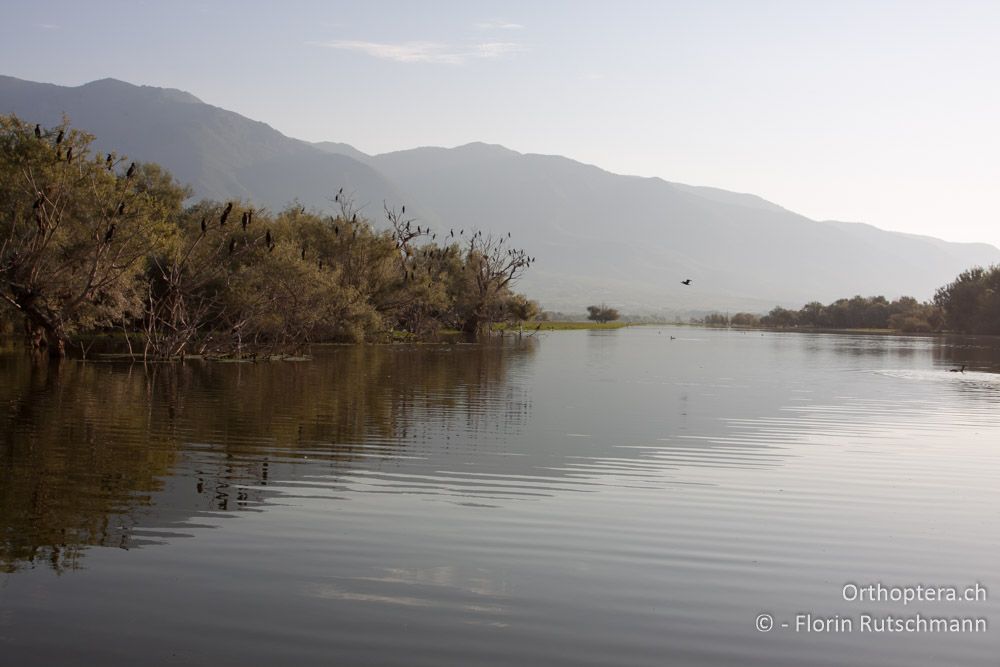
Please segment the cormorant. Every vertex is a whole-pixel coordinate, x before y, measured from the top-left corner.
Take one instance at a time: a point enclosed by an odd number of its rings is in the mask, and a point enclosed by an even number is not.
[[[58,146],[62,143],[64,136],[64,131],[60,130],[57,136],[56,141],[56,146]]]
[[[106,167],[108,171],[111,171],[113,167],[113,158],[111,153],[108,153],[106,157]]]
[[[228,202],[220,218],[220,226],[224,226],[231,211],[233,207],[233,202]]]
[[[129,179],[133,177],[135,172],[136,167],[135,162],[132,162],[129,167],[126,173],[126,178]]]
[[[36,124],[35,128],[34,129],[34,133],[36,138],[41,138],[42,134],[41,127],[40,129],[40,124]]]
[[[201,222],[201,231],[204,235],[207,231],[207,221],[205,217],[204,216]]]
[[[271,246],[273,241],[272,238],[269,228],[266,232],[265,242],[267,246]]]
[[[692,281],[691,279],[685,279],[680,282],[685,285],[690,285]]]
[[[248,223],[248,215],[246,211],[244,211],[241,216],[241,222],[242,228],[244,231],[247,229]]]
[[[104,243],[110,243],[113,238],[115,234],[116,228],[116,224],[112,223],[109,227],[104,237]]]
[[[68,149],[67,154],[67,162],[71,164],[73,153],[73,148],[71,145]]]
[[[406,208],[404,204],[401,209],[401,214],[405,214],[405,212]]]
[[[125,203],[121,202],[118,207],[117,212],[118,216],[123,216],[125,213]]]

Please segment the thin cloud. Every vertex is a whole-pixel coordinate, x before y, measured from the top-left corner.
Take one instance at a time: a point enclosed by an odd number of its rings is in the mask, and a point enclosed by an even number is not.
[[[521,44],[513,42],[484,42],[464,44],[455,44],[427,41],[411,41],[395,43],[388,43],[357,40],[335,40],[326,42],[310,42],[314,46],[362,53],[376,58],[405,63],[461,64],[474,60],[490,60],[525,51],[525,47]]]
[[[517,30],[524,29],[524,25],[517,23],[500,20],[491,20],[477,23],[476,27],[481,29],[488,30],[498,29],[503,30]]]

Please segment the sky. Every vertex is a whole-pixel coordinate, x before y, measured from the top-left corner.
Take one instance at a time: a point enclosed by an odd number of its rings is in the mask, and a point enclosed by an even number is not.
[[[1000,244],[1000,2],[892,0],[582,2],[382,2],[207,0],[69,2],[2,0],[0,75],[74,86],[104,77],[189,91],[205,101],[269,124],[289,136],[312,141],[344,141],[370,154],[426,145],[454,146],[474,141],[502,144],[517,151],[563,155],[613,171],[756,194],[811,218],[867,222],[889,230]]]

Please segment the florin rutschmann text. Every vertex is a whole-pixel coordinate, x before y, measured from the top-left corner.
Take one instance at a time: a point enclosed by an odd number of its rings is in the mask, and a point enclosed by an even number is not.
[[[867,608],[860,614],[826,613],[799,611],[786,620],[766,612],[758,614],[754,625],[759,632],[768,632],[777,629],[799,633],[943,633],[984,633],[988,631],[988,619],[984,616],[964,616],[944,614],[910,613],[879,613]],[[862,584],[848,583],[842,587],[841,594],[844,602],[875,607],[884,604],[908,605],[916,603],[985,603],[988,597],[987,588],[979,582],[966,586],[936,585],[919,584],[915,585],[888,586],[881,583]]]

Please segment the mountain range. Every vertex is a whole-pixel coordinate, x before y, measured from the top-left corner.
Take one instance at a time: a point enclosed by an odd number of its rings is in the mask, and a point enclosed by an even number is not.
[[[277,211],[293,203],[322,211],[334,210],[333,194],[341,187],[374,223],[382,220],[383,206],[406,206],[408,216],[442,234],[463,229],[512,235],[538,261],[517,287],[549,309],[580,313],[586,305],[603,301],[629,313],[682,313],[712,310],[763,312],[775,305],[798,307],[810,300],[829,301],[854,294],[927,297],[969,266],[1000,263],[1000,250],[988,244],[946,242],[935,238],[885,231],[868,224],[812,220],[753,195],[614,173],[563,157],[518,152],[496,145],[474,143],[452,148],[424,147],[370,156],[343,142],[310,143],[285,136],[268,125],[203,102],[187,92],[104,79],[73,88],[0,76],[0,112],[51,127],[67,116],[73,125],[96,135],[95,149],[126,154],[132,159],[158,162],[193,189],[195,198],[242,199]]]

